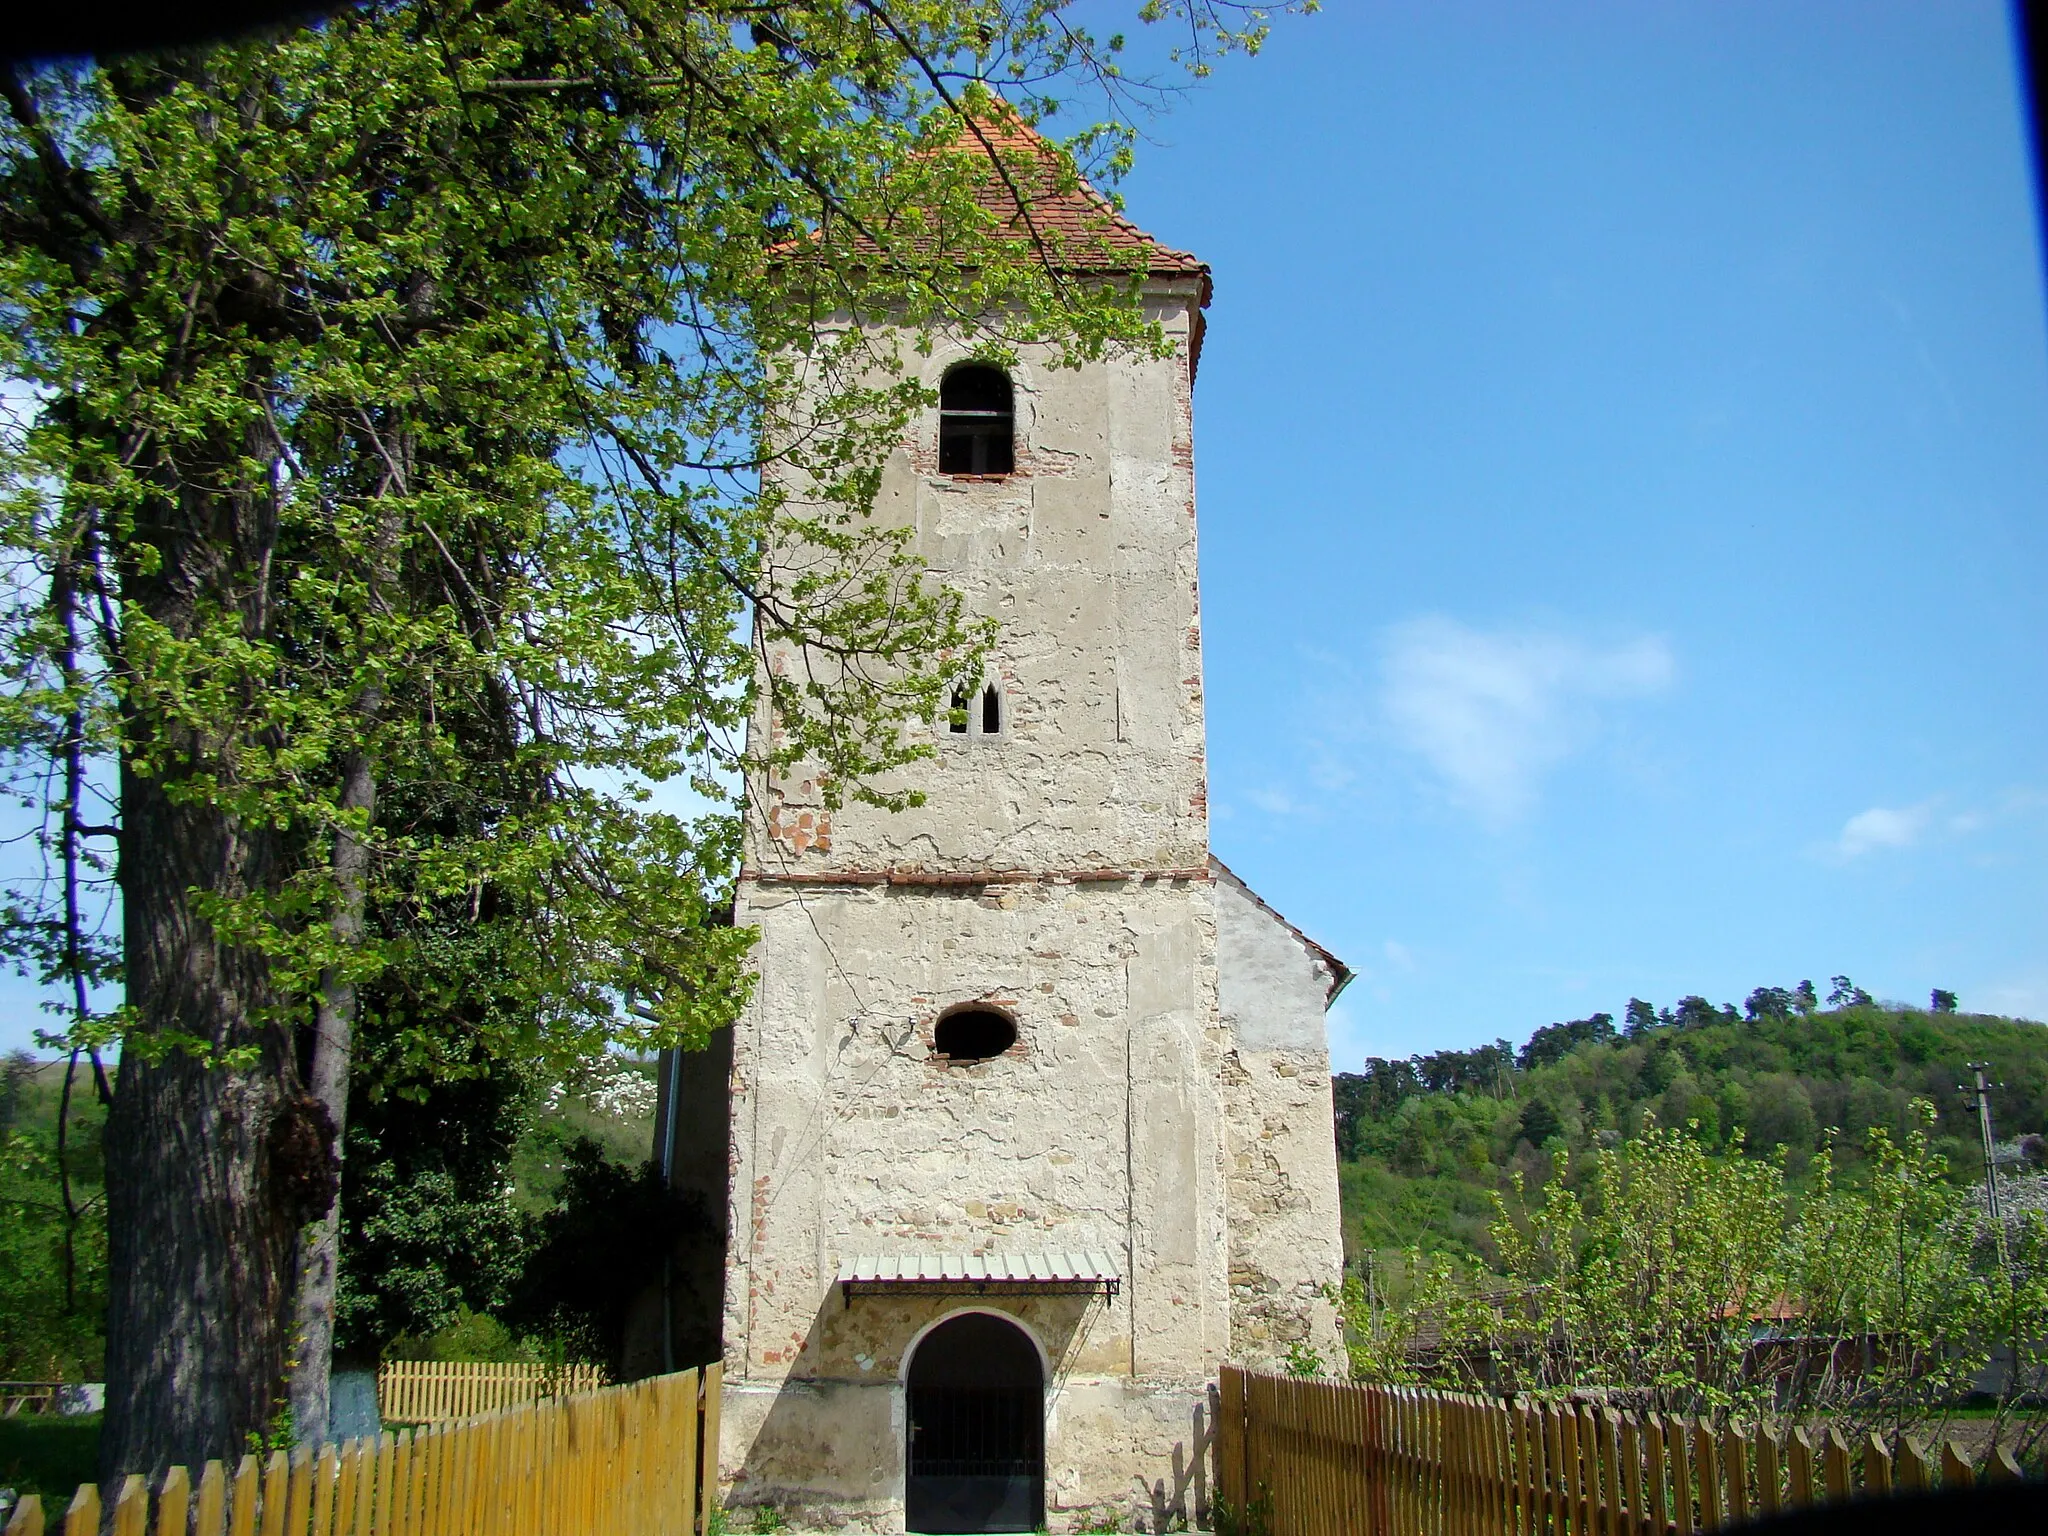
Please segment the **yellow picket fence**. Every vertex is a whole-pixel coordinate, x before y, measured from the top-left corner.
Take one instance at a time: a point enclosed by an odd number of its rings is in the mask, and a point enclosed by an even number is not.
[[[721,1367],[712,1366],[574,1396],[525,1403],[475,1418],[268,1457],[245,1456],[231,1474],[220,1461],[208,1462],[196,1480],[182,1467],[172,1468],[153,1492],[139,1475],[126,1478],[107,1513],[96,1485],[82,1486],[55,1527],[64,1536],[100,1536],[105,1512],[114,1536],[613,1536],[708,1536],[716,1486]],[[38,1498],[24,1497],[6,1526],[5,1536],[45,1536],[45,1516]]]
[[[1981,1474],[1953,1443],[1931,1452],[1908,1441],[1896,1457],[1875,1439],[1854,1447],[1833,1430],[1818,1442],[1762,1425],[1716,1431],[1698,1422],[1631,1415],[1589,1405],[1558,1406],[1262,1375],[1225,1366],[1221,1376],[1216,1444],[1218,1500],[1240,1527],[1288,1536],[1693,1536],[1806,1505],[1972,1484]],[[1993,1480],[2018,1479],[2021,1471],[2004,1451],[1981,1471]]]
[[[419,1362],[401,1361],[381,1364],[377,1374],[378,1412],[386,1423],[421,1424],[473,1417],[537,1399],[591,1392],[606,1385],[605,1373],[599,1366],[583,1364],[549,1365],[518,1363]]]

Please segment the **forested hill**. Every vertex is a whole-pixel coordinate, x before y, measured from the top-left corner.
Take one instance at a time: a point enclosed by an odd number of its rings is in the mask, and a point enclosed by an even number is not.
[[[1811,983],[1755,989],[1740,1010],[1692,995],[1665,1009],[1631,998],[1619,1023],[1607,1012],[1538,1028],[1519,1049],[1509,1041],[1397,1060],[1369,1058],[1362,1073],[1338,1073],[1333,1084],[1348,1256],[1355,1265],[1368,1250],[1452,1250],[1485,1259],[1493,1194],[1516,1169],[1540,1183],[1561,1149],[1583,1170],[1590,1150],[1637,1132],[1648,1114],[1671,1127],[1692,1124],[1715,1147],[1768,1157],[1784,1146],[1797,1176],[1830,1130],[1850,1163],[1873,1127],[1901,1134],[1914,1098],[1929,1098],[1937,1109],[1936,1134],[1958,1177],[1981,1177],[1983,1160],[1974,1108],[1958,1085],[1971,1081],[1970,1063],[1989,1063],[2000,1159],[2040,1164],[2048,1150],[2048,1026],[2008,1017],[1962,1013],[1951,993],[1937,991],[1926,1009],[1877,1002],[1842,976],[1824,1000]]]

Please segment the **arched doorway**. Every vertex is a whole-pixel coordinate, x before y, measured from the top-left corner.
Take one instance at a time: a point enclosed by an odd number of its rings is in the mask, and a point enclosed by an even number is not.
[[[1015,1323],[988,1313],[965,1313],[936,1326],[917,1345],[909,1364],[906,1529],[922,1533],[1031,1532],[1043,1525],[1044,1441],[1044,1380],[1039,1354],[1029,1337]]]

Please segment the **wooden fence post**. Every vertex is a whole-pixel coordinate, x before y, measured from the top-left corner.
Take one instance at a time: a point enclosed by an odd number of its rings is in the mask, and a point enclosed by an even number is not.
[[[1634,1414],[1623,1411],[1620,1417],[1619,1429],[1623,1484],[1622,1496],[1625,1504],[1625,1523],[1623,1528],[1634,1536],[1656,1536],[1647,1518],[1644,1488],[1639,1425]]]
[[[226,1479],[223,1463],[217,1459],[208,1461],[202,1470],[196,1494],[196,1505],[191,1526],[192,1536],[225,1536],[226,1496]]]
[[[1219,1372],[1218,1419],[1214,1441],[1215,1477],[1218,1501],[1232,1512],[1233,1518],[1242,1519],[1244,1500],[1243,1488],[1244,1380],[1242,1371],[1236,1366],[1224,1365]]]
[[[420,1438],[424,1440],[424,1454],[418,1458],[425,1471],[422,1491],[423,1499],[418,1536],[448,1536],[447,1507],[451,1481],[450,1432],[447,1422],[428,1426]]]
[[[1789,1435],[1786,1454],[1788,1478],[1788,1500],[1793,1509],[1811,1506],[1815,1501],[1814,1456],[1811,1441],[1804,1428],[1794,1427]]]
[[[395,1536],[417,1536],[417,1511],[421,1504],[419,1489],[423,1474],[419,1437],[415,1430],[403,1430],[395,1438],[393,1493],[391,1516],[391,1529]]]
[[[1457,1482],[1452,1450],[1454,1427],[1451,1421],[1452,1402],[1446,1393],[1426,1393],[1421,1399],[1427,1430],[1427,1455],[1429,1474],[1431,1522],[1427,1529],[1444,1536],[1465,1536],[1455,1521]]]
[[[1580,1501],[1577,1417],[1568,1405],[1558,1405],[1548,1410],[1548,1429],[1553,1439],[1551,1455],[1555,1497],[1557,1501],[1557,1530],[1570,1536],[1587,1536]]]
[[[372,1527],[378,1536],[395,1536],[396,1528],[394,1513],[397,1479],[397,1436],[387,1431],[379,1434],[376,1444],[374,1503],[366,1499],[365,1504],[372,1516]]]
[[[1370,1505],[1370,1479],[1369,1468],[1371,1432],[1368,1417],[1368,1389],[1361,1384],[1347,1383],[1340,1397],[1340,1423],[1345,1434],[1348,1448],[1343,1462],[1345,1493],[1343,1516],[1344,1528],[1361,1536],[1370,1536],[1376,1530]]]
[[[1493,1484],[1489,1505],[1499,1536],[1514,1536],[1518,1529],[1518,1513],[1512,1418],[1505,1402],[1490,1399],[1485,1406],[1490,1476]]]
[[[290,1460],[283,1449],[272,1450],[262,1469],[260,1501],[257,1507],[258,1530],[261,1536],[283,1536],[290,1480]]]
[[[121,1481],[112,1512],[112,1525],[114,1536],[147,1536],[148,1494],[145,1480],[138,1474],[130,1474]]]
[[[1645,1470],[1644,1500],[1647,1523],[1644,1528],[1651,1536],[1664,1536],[1678,1528],[1669,1515],[1667,1473],[1668,1463],[1663,1425],[1659,1417],[1653,1412],[1645,1415],[1642,1430]]]
[[[1468,1393],[1459,1403],[1459,1418],[1462,1446],[1460,1458],[1465,1486],[1463,1502],[1465,1512],[1463,1526],[1466,1531],[1477,1533],[1485,1530],[1489,1477],[1480,1401]]]
[[[1322,1401],[1324,1432],[1326,1436],[1324,1454],[1330,1501],[1325,1517],[1325,1528],[1335,1536],[1350,1536],[1359,1529],[1349,1519],[1351,1487],[1349,1447],[1353,1443],[1347,1435],[1347,1388],[1342,1382],[1317,1381],[1317,1392]]]
[[[1700,1529],[1711,1532],[1721,1529],[1725,1522],[1720,1482],[1720,1471],[1717,1442],[1706,1419],[1695,1419],[1692,1425],[1692,1444],[1694,1468],[1697,1484]]]
[[[1506,1536],[1518,1536],[1520,1515],[1514,1417],[1507,1401],[1497,1399],[1489,1401],[1487,1408],[1493,1473],[1495,1488],[1492,1504],[1498,1521],[1498,1530]]]
[[[1547,1529],[1551,1536],[1567,1536],[1571,1529],[1568,1496],[1565,1484],[1562,1420],[1554,1405],[1546,1402],[1535,1405],[1535,1432],[1538,1438],[1538,1466],[1542,1492],[1542,1506],[1547,1517]]]
[[[337,1457],[334,1476],[332,1536],[353,1536],[355,1524],[355,1503],[360,1477],[360,1468],[364,1448],[361,1439],[352,1438],[344,1442]],[[314,1536],[326,1536],[321,1531]]]
[[[1932,1469],[1926,1453],[1909,1439],[1902,1438],[1899,1454],[1897,1458],[1898,1470],[1897,1486],[1901,1492],[1927,1492],[1933,1485]]]
[[[1332,1441],[1331,1452],[1336,1499],[1331,1518],[1333,1528],[1344,1536],[1365,1536],[1366,1527],[1358,1476],[1363,1447],[1362,1424],[1357,1415],[1358,1389],[1350,1383],[1332,1381],[1327,1384]]]
[[[1974,1470],[1970,1461],[1953,1439],[1944,1441],[1941,1447],[1941,1481],[1943,1489],[1970,1487],[1974,1482]]]
[[[1465,1431],[1462,1401],[1453,1394],[1440,1394],[1436,1403],[1437,1437],[1437,1458],[1440,1470],[1440,1528],[1449,1536],[1467,1536],[1466,1522],[1469,1476],[1466,1460]]]
[[[191,1489],[189,1473],[185,1467],[172,1467],[167,1470],[159,1490],[157,1503],[156,1536],[187,1536]]]
[[[1664,1421],[1667,1457],[1671,1476],[1674,1523],[1679,1536],[1690,1536],[1701,1529],[1699,1504],[1696,1497],[1690,1457],[1691,1436],[1682,1417],[1672,1416]]]
[[[1882,1442],[1874,1433],[1866,1436],[1863,1452],[1863,1484],[1866,1493],[1882,1497],[1888,1496],[1893,1492],[1892,1458]]]
[[[1441,1533],[1439,1451],[1435,1419],[1430,1398],[1418,1390],[1408,1389],[1407,1404],[1410,1426],[1410,1483],[1413,1508],[1413,1529],[1417,1532]]]
[[[18,1497],[5,1529],[4,1536],[44,1536],[45,1520],[41,1499],[38,1495],[29,1494]]]
[[[1449,1476],[1448,1439],[1448,1401],[1441,1394],[1431,1394],[1425,1399],[1424,1406],[1428,1428],[1428,1452],[1430,1460],[1433,1519],[1432,1529],[1443,1536],[1461,1536],[1447,1518],[1451,1481]]]
[[[1749,1473],[1746,1438],[1732,1420],[1721,1433],[1721,1459],[1725,1482],[1723,1517],[1727,1524],[1736,1525],[1747,1523],[1751,1517],[1751,1479]]]
[[[1516,1494],[1520,1515],[1517,1536],[1545,1536],[1548,1530],[1546,1507],[1547,1492],[1540,1419],[1535,1403],[1528,1396],[1518,1394],[1510,1403],[1516,1472]]]
[[[281,1536],[288,1531],[293,1536],[300,1536],[306,1530],[311,1508],[313,1468],[310,1446],[301,1444],[291,1452],[288,1462],[288,1491],[280,1519],[275,1528],[275,1536]],[[267,1535],[273,1530],[267,1509],[265,1525]]]
[[[1826,1433],[1823,1445],[1823,1467],[1828,1502],[1846,1502],[1853,1494],[1850,1450],[1839,1429],[1830,1426]]]
[[[1376,1489],[1374,1505],[1374,1536],[1394,1536],[1397,1501],[1396,1480],[1399,1474],[1394,1407],[1396,1399],[1386,1388],[1373,1388],[1368,1403],[1368,1420],[1373,1438],[1373,1452],[1370,1468]]]
[[[714,1360],[705,1369],[702,1375],[705,1408],[700,1432],[703,1445],[699,1503],[699,1532],[709,1536],[712,1511],[722,1496],[721,1442],[722,1361]]]
[[[1780,1460],[1777,1440],[1767,1425],[1760,1419],[1752,1436],[1752,1489],[1753,1507],[1759,1517],[1768,1517],[1779,1513],[1782,1505]]]
[[[232,1489],[229,1517],[231,1536],[254,1536],[256,1529],[259,1471],[254,1455],[250,1453],[243,1456],[238,1463]]]
[[[1602,1403],[1594,1409],[1593,1416],[1600,1476],[1603,1536],[1622,1536],[1625,1505],[1623,1470],[1620,1451],[1619,1423],[1614,1412]]]
[[[85,1484],[77,1489],[65,1517],[64,1536],[99,1536],[102,1511],[97,1485]]]

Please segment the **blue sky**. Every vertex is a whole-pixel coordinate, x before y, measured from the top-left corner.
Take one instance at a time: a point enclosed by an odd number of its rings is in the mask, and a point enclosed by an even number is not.
[[[1942,985],[1971,1006],[2048,1018],[2048,340],[2006,14],[1997,3],[1334,2],[1322,16],[1280,20],[1263,57],[1228,64],[1158,123],[1124,192],[1141,224],[1213,263],[1217,291],[1196,399],[1214,846],[1261,893],[1360,972],[1334,1016],[1335,1064],[1526,1034],[1543,1022],[1696,992],[1735,1002],[1752,987],[1845,972],[1877,995],[1917,1000]],[[25,1043],[38,1020],[27,985],[0,982],[0,1048]]]
[[[2048,337],[2007,14],[1995,3],[1336,3],[1320,16],[1279,21],[1263,57],[1232,63],[1159,122],[1123,192],[1141,225],[1212,263],[1217,289],[1195,403],[1215,850],[1266,897],[1359,971],[1334,1020],[1335,1065],[1528,1033],[1543,1022],[1696,992],[1736,1002],[1752,987],[1845,973],[1879,996],[1921,1001],[1938,985],[1973,1007],[2048,1017],[2048,604]]]

